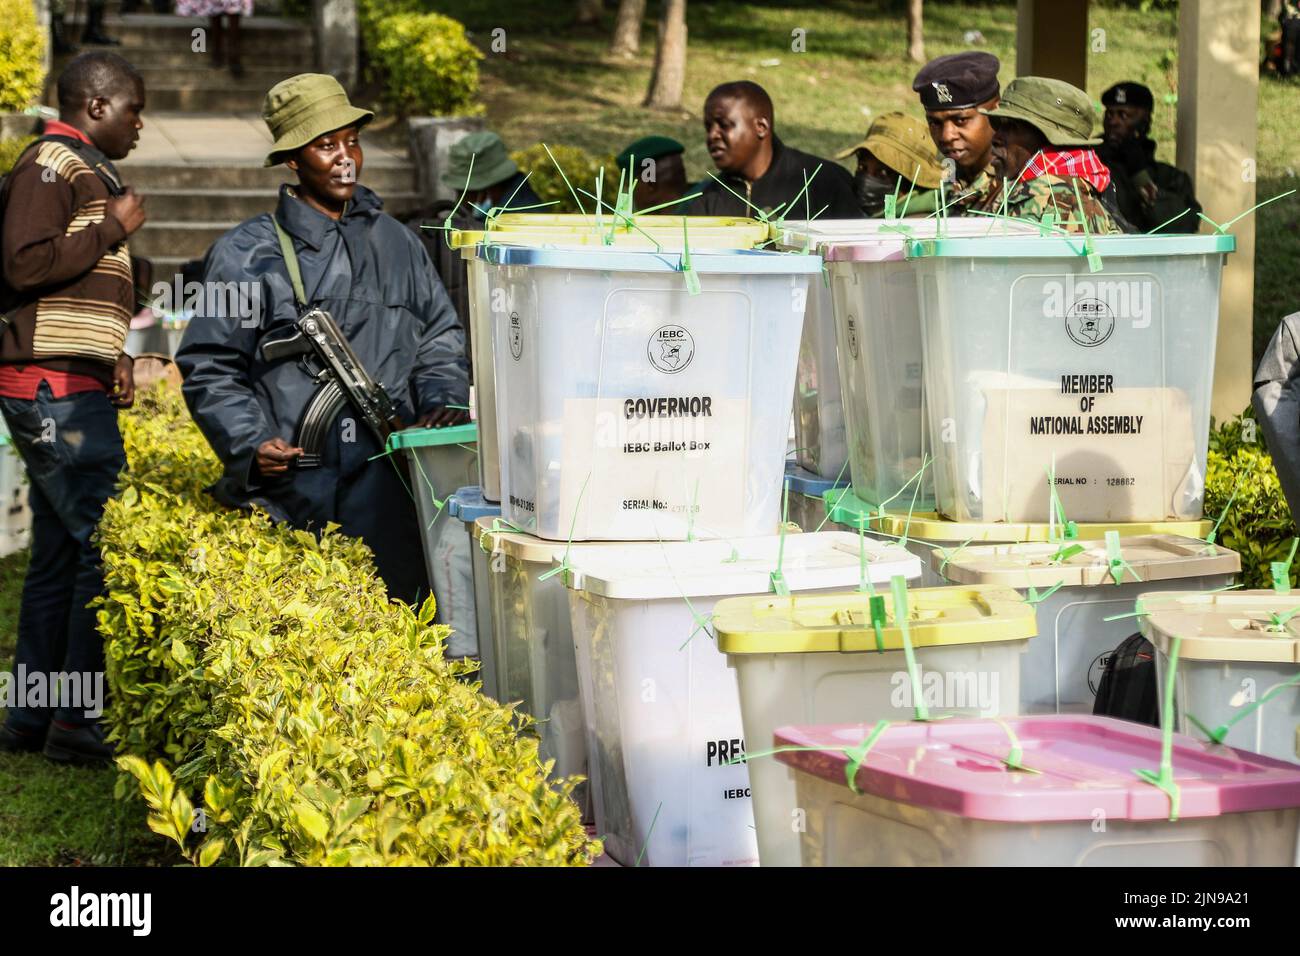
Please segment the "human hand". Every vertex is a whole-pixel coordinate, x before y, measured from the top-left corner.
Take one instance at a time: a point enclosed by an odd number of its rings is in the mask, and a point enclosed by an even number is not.
[[[469,410],[447,406],[435,406],[417,419],[416,425],[420,427],[433,427],[438,428],[464,424],[470,421]]]
[[[290,445],[278,436],[262,443],[257,450],[256,462],[259,472],[263,475],[273,475],[286,473],[291,462],[296,458],[304,454],[304,449]]]
[[[114,387],[109,396],[110,402],[116,407],[125,409],[133,406],[134,396],[134,360],[129,356],[123,354],[118,359],[114,369],[113,378]]]
[[[134,191],[133,187],[127,187],[123,195],[110,198],[107,203],[107,213],[119,222],[127,236],[131,235],[145,223],[147,217],[144,207],[144,199]]]

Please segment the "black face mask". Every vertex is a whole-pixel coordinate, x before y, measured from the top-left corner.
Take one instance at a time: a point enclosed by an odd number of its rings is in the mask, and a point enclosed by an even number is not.
[[[860,206],[865,215],[870,218],[879,218],[883,217],[885,205],[885,196],[893,194],[896,184],[884,178],[875,177],[865,173],[858,173],[855,177],[854,183],[855,193]]]

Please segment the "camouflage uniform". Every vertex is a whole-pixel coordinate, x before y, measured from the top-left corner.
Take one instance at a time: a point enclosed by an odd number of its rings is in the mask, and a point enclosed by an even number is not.
[[[1018,182],[1010,188],[1004,210],[1000,183],[983,200],[969,208],[982,212],[1004,214],[1011,217],[1039,222],[1052,221],[1070,233],[1082,233],[1086,230],[1090,234],[1098,235],[1119,234],[1124,232],[1115,222],[1103,204],[1094,188],[1085,180],[1075,177],[1063,177],[1045,174],[1031,180]]]
[[[969,182],[958,179],[951,190],[946,186],[949,214],[959,215],[968,213],[972,210],[981,208],[996,191],[996,178],[991,164],[982,170]]]
[[[1051,220],[1070,233],[1117,234],[1125,231],[1112,215],[1098,191],[1085,179],[1076,176],[1042,173],[1030,179],[1021,179],[1023,169],[1015,171],[1016,182],[1008,188],[1004,207],[1001,182],[977,208],[981,211],[1041,222]],[[1084,91],[1054,78],[1023,76],[1015,79],[1007,87],[996,110],[980,110],[990,117],[997,131],[1000,121],[1013,120],[1037,129],[1045,143],[1044,150],[1087,150],[1100,144],[1101,140],[1092,138],[1094,112],[1092,102]],[[1107,186],[1107,202],[1113,202],[1113,190]],[[1098,159],[1088,153],[1099,169],[1104,169]],[[993,151],[998,152],[996,132]]]

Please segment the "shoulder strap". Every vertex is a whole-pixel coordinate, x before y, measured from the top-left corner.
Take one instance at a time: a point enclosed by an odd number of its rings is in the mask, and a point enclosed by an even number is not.
[[[295,296],[296,302],[300,310],[305,309],[307,305],[307,299],[304,288],[298,261],[291,239],[272,214],[272,220],[278,239],[281,251],[288,271]]]
[[[96,147],[81,140],[59,134],[47,134],[40,136],[34,145],[44,142],[54,142],[65,146],[78,155],[106,186],[112,197],[123,195],[124,189],[113,163]]]

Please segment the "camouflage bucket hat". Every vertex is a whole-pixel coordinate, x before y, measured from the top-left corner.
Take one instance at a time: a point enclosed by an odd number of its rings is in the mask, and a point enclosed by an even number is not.
[[[992,110],[981,110],[986,116],[1020,120],[1036,127],[1053,146],[1096,146],[1103,140],[1092,138],[1094,118],[1093,103],[1085,92],[1063,81],[1051,78],[1027,76],[1016,78],[1004,89],[999,106]]]
[[[374,118],[374,112],[352,106],[344,89],[334,76],[308,73],[294,76],[278,83],[267,93],[263,108],[263,116],[274,142],[264,164],[267,168],[281,163],[294,151],[308,144],[321,135],[351,126],[361,127]]]
[[[872,123],[865,138],[857,144],[837,154],[836,159],[848,158],[860,149],[866,149],[882,163],[922,189],[936,189],[943,178],[944,168],[924,122],[900,112],[889,112],[881,115]]]

